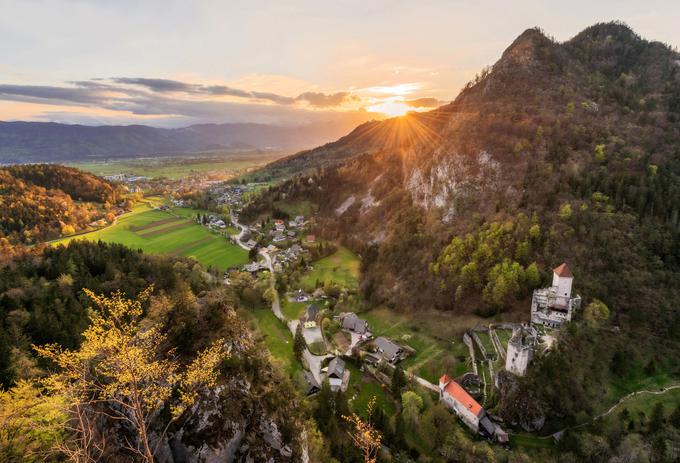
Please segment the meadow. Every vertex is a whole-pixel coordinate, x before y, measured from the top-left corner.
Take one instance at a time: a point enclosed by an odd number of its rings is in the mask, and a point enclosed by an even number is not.
[[[206,266],[224,270],[230,267],[242,265],[248,261],[248,253],[225,238],[196,223],[191,219],[197,211],[185,208],[177,208],[166,211],[156,210],[146,203],[139,203],[131,212],[118,217],[115,224],[88,233],[72,236],[51,242],[52,245],[64,244],[74,239],[100,240],[106,242],[119,243],[135,249],[141,249],[146,253],[190,257]]]
[[[302,371],[302,365],[293,352],[293,338],[288,328],[278,319],[275,316],[269,308],[258,308],[258,309],[247,311],[241,311],[252,321],[251,328],[257,330],[261,336],[273,359],[275,359],[285,373],[291,377],[298,371]]]
[[[359,272],[359,258],[346,248],[341,248],[335,253],[312,264],[313,269],[306,275],[300,281],[302,288],[306,290],[312,290],[316,287],[317,281],[321,284],[334,283],[346,288],[354,289],[358,286]]]
[[[403,369],[414,373],[437,385],[440,376],[445,373],[455,377],[472,370],[468,363],[468,349],[462,341],[461,336],[458,331],[462,327],[474,324],[474,320],[461,318],[447,317],[439,317],[433,312],[422,313],[415,318],[408,314],[402,314],[385,307],[380,307],[358,314],[369,323],[369,328],[375,336],[387,336],[398,342],[412,347],[416,352],[399,364]]]

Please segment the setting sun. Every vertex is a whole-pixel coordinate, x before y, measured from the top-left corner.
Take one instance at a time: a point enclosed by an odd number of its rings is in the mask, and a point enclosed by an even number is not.
[[[373,112],[379,112],[387,115],[392,117],[402,116],[415,109],[413,108],[403,102],[399,101],[385,101],[369,107],[368,109]]]

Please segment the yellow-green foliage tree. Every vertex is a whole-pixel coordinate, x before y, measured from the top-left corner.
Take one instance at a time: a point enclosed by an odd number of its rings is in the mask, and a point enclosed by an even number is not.
[[[609,319],[610,313],[608,306],[603,302],[595,298],[590,304],[588,304],[584,310],[583,317],[586,322],[593,326],[598,325],[603,322]]]
[[[0,390],[0,461],[7,463],[56,461],[55,451],[61,444],[65,435],[65,424],[68,416],[64,411],[64,402],[61,396],[43,396],[35,385],[26,381],[19,381],[13,388],[7,391]]]
[[[376,399],[374,395],[368,402],[366,414],[369,418],[365,421],[355,413],[349,416],[343,416],[343,419],[353,426],[350,432],[350,437],[354,444],[360,451],[364,459],[365,463],[373,463],[377,462],[377,456],[378,452],[381,447],[382,436],[373,426],[370,420],[376,403]]]
[[[52,394],[63,396],[69,405],[73,421],[82,425],[74,428],[74,436],[68,449],[72,453],[84,453],[83,461],[94,459],[101,448],[88,446],[94,433],[89,419],[83,423],[82,416],[92,410],[107,417],[126,422],[137,434],[137,440],[124,444],[125,449],[135,454],[144,461],[151,463],[168,426],[196,401],[202,388],[214,386],[218,376],[217,367],[228,354],[223,348],[224,340],[219,340],[197,354],[194,360],[184,367],[174,358],[174,352],[167,347],[166,337],[160,330],[159,325],[146,322],[143,317],[143,303],[148,300],[152,291],[150,286],[134,300],[128,299],[119,291],[109,297],[84,290],[99,309],[90,312],[90,325],[83,334],[83,341],[79,350],[66,350],[58,345],[34,347],[38,354],[56,364],[60,368],[43,382]],[[171,414],[154,445],[150,438],[151,424],[157,412],[168,406]]]

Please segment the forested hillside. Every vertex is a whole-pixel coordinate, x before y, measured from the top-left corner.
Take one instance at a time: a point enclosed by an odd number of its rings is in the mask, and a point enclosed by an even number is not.
[[[334,144],[275,163],[265,174],[285,164],[318,167],[271,189],[244,214],[254,216],[283,200],[307,199],[319,206],[318,234],[341,240],[362,256],[362,290],[367,299],[406,311],[418,311],[421,307],[528,321],[531,290],[549,282],[551,268],[566,260],[575,275],[575,287],[587,303],[595,299],[604,301],[611,311],[609,319],[595,326],[578,323],[563,332],[555,355],[548,355],[517,388],[502,398],[502,413],[513,422],[525,422],[542,415],[562,423],[573,423],[597,411],[606,398],[658,377],[679,377],[680,316],[675,306],[680,294],[680,231],[678,222],[680,187],[680,55],[664,44],[644,40],[623,24],[609,23],[592,26],[565,43],[557,43],[535,28],[522,33],[494,65],[480,73],[452,103],[433,112],[383,121]],[[343,163],[316,163],[328,151]]]
[[[114,220],[113,208],[121,200],[123,192],[121,188],[91,174],[73,168],[48,164],[37,165],[19,165],[0,168],[0,239],[5,238],[11,243],[25,243],[30,244],[64,235],[71,234],[83,229],[94,220],[105,219],[110,222]]]
[[[145,436],[138,434],[140,423],[119,412],[121,406],[133,410],[134,401],[126,401],[133,383],[148,398],[150,414],[145,422],[156,461],[169,462],[201,457],[214,460],[265,461],[298,461],[301,427],[304,414],[295,408],[293,386],[271,366],[264,350],[237,313],[239,297],[223,289],[219,279],[191,260],[148,256],[120,245],[79,241],[58,247],[37,248],[0,265],[0,430],[0,459],[4,462],[46,461],[77,461],[75,450],[95,461],[140,461]],[[63,358],[56,366],[45,352],[51,349],[58,354],[67,349],[66,359],[78,358],[87,367],[85,373]],[[105,359],[120,355],[140,368],[116,370],[112,362],[102,370]],[[85,420],[88,426],[65,426],[67,418]],[[212,376],[210,357],[220,351]],[[130,382],[130,373],[140,375],[140,380]],[[94,389],[81,396],[88,384]],[[49,388],[47,396],[39,384]],[[83,435],[92,440],[84,445]],[[131,344],[119,344],[128,337]],[[180,408],[190,402],[189,410]],[[92,358],[90,349],[98,349]],[[44,377],[53,372],[59,376]]]

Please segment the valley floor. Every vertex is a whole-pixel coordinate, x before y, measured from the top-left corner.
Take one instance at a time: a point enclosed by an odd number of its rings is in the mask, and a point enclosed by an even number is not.
[[[155,207],[159,202],[147,199],[144,203],[137,204],[131,212],[119,216],[114,224],[94,231],[60,239],[49,243],[53,245],[66,244],[73,239],[98,240],[126,245],[134,249],[141,249],[146,253],[191,257],[207,267],[211,267],[223,270],[246,263],[248,259],[247,252],[231,242],[228,238],[197,223],[193,218],[200,212],[208,212],[186,208],[174,208],[167,210],[160,210]]]

